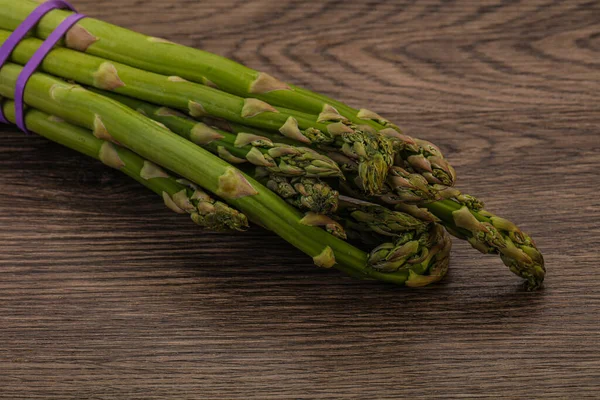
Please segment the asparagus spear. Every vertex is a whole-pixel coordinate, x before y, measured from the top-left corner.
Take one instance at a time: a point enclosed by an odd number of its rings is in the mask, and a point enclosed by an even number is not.
[[[146,116],[163,124],[173,132],[203,147],[231,163],[239,163],[248,162],[266,169],[272,174],[293,177],[301,176],[326,178],[331,177],[343,177],[343,174],[336,163],[329,158],[309,148],[273,142],[272,138],[250,133],[233,134],[191,119],[176,111],[168,108],[158,106],[139,100],[104,91],[97,92],[116,100],[136,110]]]
[[[377,193],[383,185],[389,168],[394,163],[394,150],[391,143],[387,138],[356,126],[351,126],[335,121],[321,120],[316,116],[282,108],[276,108],[257,99],[239,97],[208,87],[189,82],[177,77],[169,77],[141,70],[75,51],[57,47],[47,55],[41,67],[44,71],[63,78],[100,89],[109,90],[132,97],[184,111],[195,117],[210,115],[250,125],[282,134],[304,142],[341,152],[358,162],[360,175],[367,193]],[[12,54],[12,61],[24,65],[43,42],[34,38],[28,38],[20,43]],[[0,31],[0,43],[4,42],[10,33],[6,31]]]
[[[515,274],[525,279],[528,289],[533,290],[538,289],[542,285],[546,272],[542,255],[529,235],[523,232],[513,223],[503,218],[498,217],[482,209],[474,209],[453,200],[446,200],[438,202],[431,203],[424,206],[441,221],[451,234],[459,238],[467,240],[474,248],[485,254],[499,254],[503,262]],[[477,202],[476,207],[481,206]]]
[[[118,145],[94,137],[90,131],[77,127],[58,118],[30,108],[25,115],[26,123],[30,130],[48,139],[98,160],[111,167],[119,170],[142,184],[162,197],[167,207],[180,214],[190,214],[192,220],[201,227],[214,231],[229,230],[245,230],[248,226],[248,221],[245,215],[222,202],[214,200],[209,195],[196,185],[170,175],[158,166],[149,161],[145,160],[135,153]],[[4,114],[10,122],[16,123],[14,102],[6,100],[2,106]]]
[[[257,97],[269,103],[314,114],[323,113],[325,104],[330,104],[355,124],[371,124],[376,128],[388,123],[384,119],[366,110],[356,111],[338,102],[279,81],[267,74],[253,70],[221,56],[175,44],[166,40],[147,36],[91,18],[86,18],[73,27],[68,34],[64,43],[67,47],[146,70],[166,75],[175,75],[191,81],[213,86],[242,97]],[[39,4],[29,0],[0,0],[0,28],[13,31],[33,10]],[[54,10],[42,19],[35,33],[41,38],[47,38],[62,21],[72,13],[64,10]],[[325,107],[325,113],[334,112]]]
[[[239,171],[224,161],[201,148],[194,145],[142,115],[115,101],[43,73],[34,73],[25,89],[25,100],[30,106],[93,131],[95,136],[113,142],[117,142],[152,162],[186,178],[222,198],[254,221],[277,234],[313,258],[316,265],[325,268],[335,267],[353,276],[364,279],[376,279],[397,284],[411,284],[416,279],[427,279],[430,270],[435,271],[438,263],[428,264],[429,268],[413,268],[387,272],[377,270],[364,252],[316,227],[304,216],[255,180]],[[17,79],[22,69],[19,65],[8,63],[0,71],[0,96],[12,98]],[[111,154],[113,165],[120,165],[124,161]]]

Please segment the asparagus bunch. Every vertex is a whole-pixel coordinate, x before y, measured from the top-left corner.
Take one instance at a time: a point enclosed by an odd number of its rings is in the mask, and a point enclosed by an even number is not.
[[[67,48],[55,48],[41,65],[44,72],[107,92],[95,93],[42,74],[34,75],[27,88],[25,100],[30,105],[92,130],[97,138],[129,148],[148,160],[188,179],[194,186],[185,192],[192,197],[199,186],[219,196],[260,225],[272,230],[314,258],[316,265],[338,268],[360,278],[372,278],[415,286],[434,281],[446,273],[450,240],[439,224],[480,251],[498,254],[514,273],[526,279],[530,288],[540,287],[545,275],[543,258],[530,237],[509,222],[486,211],[477,199],[452,188],[457,176],[436,145],[402,134],[397,126],[371,111],[354,109],[342,103],[280,81],[216,55],[148,37],[86,17],[68,32],[64,44]],[[37,5],[29,0],[18,2],[0,0],[0,28],[13,30]],[[36,38],[27,38],[13,52],[11,61],[24,65],[42,43]],[[70,12],[56,10],[44,17],[35,34],[45,39]],[[19,67],[10,63],[0,71],[0,93],[10,97]],[[346,243],[346,238],[361,247],[376,248],[368,254]],[[0,44],[11,33],[0,29]],[[140,114],[112,100],[115,96]],[[238,164],[246,174],[230,165]]]

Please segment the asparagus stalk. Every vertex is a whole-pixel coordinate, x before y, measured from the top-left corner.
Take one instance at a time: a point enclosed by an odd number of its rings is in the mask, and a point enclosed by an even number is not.
[[[343,177],[343,173],[335,162],[328,157],[324,156],[309,148],[273,142],[272,138],[252,133],[245,133],[235,134],[215,128],[189,118],[182,114],[166,107],[161,107],[139,100],[103,91],[97,92],[116,100],[136,110],[146,116],[163,124],[173,132],[203,147],[231,163],[239,163],[248,162],[267,169],[271,174],[292,177],[304,176],[314,178]]]
[[[180,110],[189,113],[193,118],[209,115],[250,125],[294,138],[303,142],[338,151],[357,161],[365,192],[373,194],[379,192],[386,178],[388,169],[394,163],[394,150],[391,143],[387,138],[356,126],[350,126],[338,121],[324,120],[316,116],[282,108],[276,108],[257,99],[239,97],[205,86],[186,81],[178,77],[167,77],[64,48],[56,48],[47,55],[41,67],[44,71],[63,78],[100,89],[109,90],[132,97]],[[43,42],[34,38],[28,38],[20,43],[12,54],[12,61],[24,65]],[[0,43],[4,42],[11,32],[0,31]]]
[[[239,96],[259,98],[269,103],[314,114],[333,111],[323,107],[326,103],[336,107],[338,111],[355,124],[370,124],[375,127],[389,124],[384,119],[366,110],[356,111],[341,103],[279,81],[267,74],[253,70],[221,56],[175,44],[166,40],[147,36],[91,18],[86,18],[73,27],[68,34],[64,43],[67,47],[149,71],[165,75],[175,75],[191,81],[216,87]],[[0,28],[13,31],[33,10],[39,4],[30,0],[0,0]],[[42,19],[35,34],[41,38],[47,38],[62,21],[72,13],[64,10],[54,10]]]
[[[222,202],[214,200],[198,186],[186,181],[170,175],[158,166],[149,161],[145,160],[135,153],[118,145],[94,137],[91,131],[74,126],[58,118],[30,108],[26,113],[25,120],[30,130],[44,137],[102,162],[109,166],[117,169],[139,182],[162,197],[165,204],[168,208],[180,214],[189,214],[194,222],[201,227],[214,231],[231,230],[244,231],[248,226],[248,221],[245,215]],[[5,101],[2,107],[4,114],[10,122],[16,123],[14,101]]]
[[[115,101],[43,73],[34,73],[25,89],[25,100],[27,104],[37,109],[93,131],[94,136],[123,145],[148,160],[186,178],[222,198],[254,221],[275,233],[313,258],[316,265],[325,268],[335,267],[353,276],[364,279],[376,279],[392,283],[412,285],[415,280],[428,279],[429,271],[435,271],[438,263],[428,264],[430,269],[412,268],[389,272],[381,271],[374,267],[367,254],[321,229],[275,194],[250,177],[242,173],[224,161],[201,148],[196,146],[133,110]],[[16,81],[22,69],[19,65],[8,63],[0,71],[0,96],[12,98]],[[124,162],[113,153],[105,158],[112,165],[117,167]]]

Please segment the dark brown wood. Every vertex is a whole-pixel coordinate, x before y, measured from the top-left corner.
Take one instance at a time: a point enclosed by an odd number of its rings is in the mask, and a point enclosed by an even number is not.
[[[461,188],[486,200],[490,209],[515,221],[534,236],[547,259],[548,277],[544,291],[527,294],[497,258],[481,256],[457,240],[448,279],[426,290],[410,290],[354,280],[334,271],[319,271],[301,254],[271,234],[256,229],[244,234],[210,234],[199,232],[191,222],[166,210],[157,197],[114,171],[35,136],[28,137],[9,127],[0,127],[0,398],[10,399],[123,399],[474,398],[491,396],[506,398],[598,398],[600,379],[599,201],[600,135],[600,1],[436,1],[309,1],[75,0],[81,12],[140,31],[225,55],[293,82],[375,110],[398,122],[408,133],[437,142],[457,168]]]

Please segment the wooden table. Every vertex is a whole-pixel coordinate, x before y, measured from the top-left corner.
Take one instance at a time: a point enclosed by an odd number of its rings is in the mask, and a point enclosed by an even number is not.
[[[243,234],[201,233],[190,221],[165,209],[158,198],[119,173],[38,137],[24,135],[11,127],[0,127],[0,397],[8,399],[200,399],[469,398],[493,396],[508,398],[598,398],[600,386],[600,268],[598,264],[600,209],[600,1],[561,1],[306,1],[76,0],[80,11],[142,32],[213,51],[298,84],[377,111],[398,122],[410,134],[438,142],[457,169],[462,189],[487,201],[488,208],[515,221],[535,238],[547,259],[548,275],[545,290],[528,294],[495,256],[482,256],[456,240],[449,276],[440,284],[425,290],[410,290],[354,280],[334,271],[321,271],[285,242],[257,228]]]

